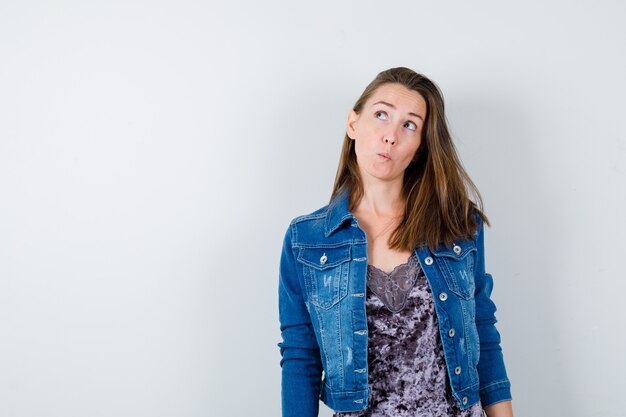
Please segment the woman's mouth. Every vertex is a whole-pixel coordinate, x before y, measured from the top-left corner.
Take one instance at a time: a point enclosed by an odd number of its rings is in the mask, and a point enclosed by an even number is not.
[[[387,160],[391,160],[390,155],[387,153],[380,153],[378,154],[382,159]]]

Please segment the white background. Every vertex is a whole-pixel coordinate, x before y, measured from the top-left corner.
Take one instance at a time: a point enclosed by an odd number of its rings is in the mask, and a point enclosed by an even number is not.
[[[0,2],[0,417],[170,416],[280,416],[280,384],[277,285],[280,245],[290,219],[325,205],[332,189],[348,112],[368,82],[381,70],[405,65],[434,79],[445,93],[449,122],[462,160],[481,191],[493,227],[486,230],[487,269],[496,280],[493,292],[517,416],[626,416],[621,390],[626,370],[626,338],[623,325],[626,150],[624,119],[626,88],[626,7],[622,1],[428,2],[343,1],[339,2],[270,2],[108,1]]]

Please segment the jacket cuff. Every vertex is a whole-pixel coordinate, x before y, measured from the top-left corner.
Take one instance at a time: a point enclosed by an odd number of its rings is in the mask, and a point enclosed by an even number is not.
[[[512,400],[510,385],[510,381],[507,379],[505,380],[497,381],[481,388],[479,392],[482,407],[484,408],[496,403],[508,400]]]

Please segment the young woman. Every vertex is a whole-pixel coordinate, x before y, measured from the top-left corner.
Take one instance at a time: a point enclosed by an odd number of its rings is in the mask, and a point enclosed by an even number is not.
[[[383,71],[369,84],[350,112],[339,166],[330,202],[316,211],[292,219],[284,238],[279,271],[279,314],[281,333],[282,417],[317,417],[320,399],[335,412],[334,417],[357,416],[473,416],[512,417],[511,394],[495,318],[496,306],[490,298],[494,280],[485,270],[483,223],[490,224],[482,210],[469,198],[468,189],[473,191],[482,209],[482,197],[461,164],[447,127],[442,95],[435,83],[404,66]]]

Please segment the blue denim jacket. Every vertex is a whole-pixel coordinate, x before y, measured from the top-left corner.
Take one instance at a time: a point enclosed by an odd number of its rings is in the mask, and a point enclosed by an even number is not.
[[[282,381],[282,417],[309,417],[318,415],[320,399],[333,410],[346,412],[367,409],[370,391],[368,385],[368,330],[366,312],[367,237],[348,207],[348,194],[344,191],[327,205],[309,214],[296,217],[291,222],[284,238],[280,262],[279,281],[279,316],[282,342],[278,343],[281,355]],[[493,285],[492,275],[485,272],[483,221],[476,215],[479,225],[473,239],[459,239],[449,246],[415,248],[415,252],[431,288],[452,392],[461,409],[467,409],[480,399],[483,407],[512,398],[500,343],[500,336],[495,326],[495,304],[490,298]]]

